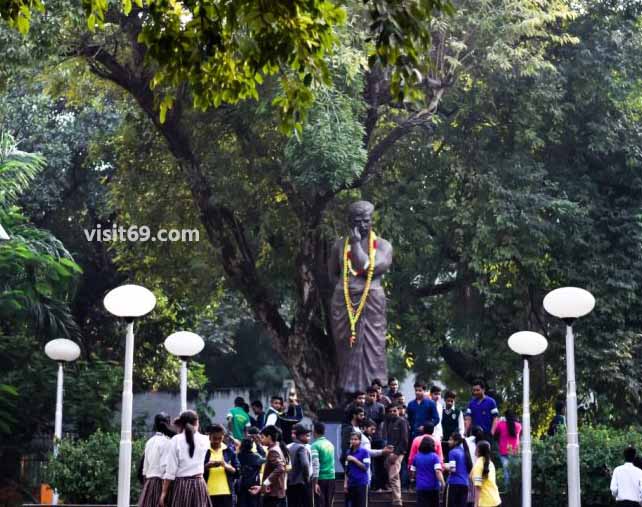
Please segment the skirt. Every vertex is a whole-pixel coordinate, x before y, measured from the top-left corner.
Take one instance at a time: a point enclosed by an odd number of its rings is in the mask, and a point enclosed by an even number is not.
[[[138,506],[141,507],[158,507],[160,496],[161,496],[163,480],[157,477],[153,477],[146,479],[139,499]]]
[[[211,503],[206,484],[202,476],[197,477],[177,477],[173,483],[169,507],[211,507]]]

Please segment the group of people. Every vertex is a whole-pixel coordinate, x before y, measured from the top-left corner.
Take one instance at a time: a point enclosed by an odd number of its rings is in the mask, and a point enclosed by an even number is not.
[[[457,407],[455,393],[433,385],[429,390],[423,382],[414,383],[414,400],[407,403],[396,378],[389,378],[386,388],[376,378],[365,392],[356,392],[345,408],[341,436],[341,462],[343,466],[346,506],[366,507],[369,490],[391,491],[393,505],[402,505],[402,491],[414,481],[418,506],[495,507],[501,504],[491,453],[497,449],[504,471],[504,480],[508,485],[510,464],[519,451],[521,426],[510,409],[500,418],[495,400],[487,394],[483,381],[473,381],[471,398],[466,407]],[[311,429],[302,423],[303,413],[295,391],[290,390],[287,406],[281,396],[273,396],[266,411],[259,400],[247,404],[243,398],[237,398],[228,413],[226,427],[216,423],[200,430],[196,412],[186,411],[171,424],[167,414],[158,414],[154,420],[155,435],[148,440],[139,471],[143,486],[139,507],[271,507],[332,507],[335,494],[335,448],[326,437],[324,424],[316,421]],[[563,424],[563,417],[558,410],[557,423]],[[553,423],[548,432],[556,430]]]
[[[481,380],[473,382],[472,391],[473,397],[464,410],[456,406],[456,394],[450,390],[443,393],[440,387],[434,385],[429,388],[422,381],[414,384],[415,399],[407,403],[396,378],[389,378],[387,391],[376,378],[365,392],[357,392],[345,409],[345,420],[342,430],[342,461],[346,462],[345,485],[348,499],[353,507],[365,507],[368,489],[392,491],[392,505],[402,505],[402,489],[406,489],[414,478],[418,505],[430,507],[443,505],[447,507],[495,507],[501,504],[491,453],[491,442],[498,440],[500,456],[507,469],[512,456],[518,454],[521,426],[511,411],[507,411],[504,418],[500,419],[495,400],[485,394],[485,385]]]
[[[500,417],[495,400],[487,395],[483,381],[473,381],[471,399],[465,408],[456,407],[456,394],[433,385],[429,390],[421,381],[414,384],[415,399],[406,404],[397,379],[390,378],[386,391],[377,379],[365,392],[357,392],[345,408],[345,421],[342,427],[341,460],[344,471],[345,504],[351,507],[366,507],[369,490],[391,490],[393,505],[402,505],[401,489],[414,481],[418,507],[498,507],[501,503],[492,454],[496,448],[504,470],[504,480],[508,485],[511,459],[519,453],[521,426],[509,409]],[[286,409],[283,398],[274,395],[266,411],[259,400],[248,405],[238,397],[227,415],[227,428],[215,423],[201,430],[197,414],[189,409],[173,421],[164,413],[157,414],[154,420],[155,434],[147,441],[139,469],[139,478],[143,486],[138,507],[332,507],[335,495],[335,447],[325,436],[325,424],[316,421],[310,429],[301,422],[303,414],[295,392],[290,391]],[[624,450],[625,464],[614,469],[610,488],[618,506],[639,505],[642,500],[642,461],[632,446]],[[565,423],[563,403],[559,403],[547,433],[554,434]]]
[[[313,430],[300,423],[302,412],[295,393],[290,393],[288,409],[284,410],[283,398],[274,395],[266,412],[259,401],[253,402],[254,417],[249,417],[249,408],[242,398],[237,398],[227,416],[227,428],[219,424],[213,424],[200,431],[198,415],[190,410],[184,412],[170,424],[170,418],[164,413],[156,414],[154,422],[154,435],[147,441],[139,469],[139,478],[143,485],[138,507],[262,507],[311,506],[331,507],[334,499],[335,477],[334,445],[325,437],[325,425],[321,422],[314,423]],[[311,444],[312,432],[315,440]]]

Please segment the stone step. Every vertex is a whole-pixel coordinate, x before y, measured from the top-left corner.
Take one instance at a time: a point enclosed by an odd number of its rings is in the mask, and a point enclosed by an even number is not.
[[[368,497],[368,506],[383,507],[387,507],[392,505],[392,496],[390,492],[376,492],[370,491]],[[402,496],[403,506],[416,506],[416,493],[408,491],[403,491]],[[336,490],[334,499],[333,506],[337,507],[345,505],[345,494],[342,487]]]
[[[392,507],[391,501],[370,500],[369,498],[368,503],[368,507]],[[414,507],[417,505],[415,500],[409,501],[403,500],[403,507]],[[345,507],[345,501],[339,501],[335,499],[333,503],[333,507]]]
[[[392,501],[392,494],[388,492],[383,493],[371,492],[369,494],[369,500],[376,501]],[[405,501],[410,501],[415,500],[416,496],[415,492],[411,492],[404,491],[402,494],[402,499]],[[344,500],[345,496],[344,491],[335,491],[335,499]]]

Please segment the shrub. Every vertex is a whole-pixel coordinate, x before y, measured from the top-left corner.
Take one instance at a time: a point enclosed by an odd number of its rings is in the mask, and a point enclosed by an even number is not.
[[[582,505],[586,507],[598,507],[616,505],[610,493],[610,482],[613,469],[623,463],[623,449],[631,444],[642,453],[642,434],[639,428],[615,429],[599,426],[584,426],[580,429],[580,468]],[[533,492],[533,505],[552,507],[562,507],[567,505],[567,480],[566,435],[562,428],[555,436],[534,439],[532,444],[533,456],[532,484]],[[521,481],[521,469],[519,463],[511,471],[511,482],[514,487],[511,498],[519,498],[519,485]]]
[[[118,462],[120,433],[109,433],[98,430],[86,439],[64,439],[60,442],[59,451],[57,458],[50,457],[49,463],[46,469],[46,477],[51,486],[59,491],[62,500],[66,503],[91,503],[95,504],[116,503],[117,497]],[[140,439],[132,442],[132,466],[131,497],[132,503],[139,497],[140,489],[136,474],[139,462],[144,451],[144,440]]]

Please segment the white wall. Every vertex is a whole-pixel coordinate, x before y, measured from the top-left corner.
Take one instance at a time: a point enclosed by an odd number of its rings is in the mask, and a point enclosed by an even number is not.
[[[153,424],[153,417],[159,412],[163,411],[169,414],[172,418],[177,417],[180,413],[180,397],[179,393],[162,392],[148,392],[144,393],[135,393],[133,401],[133,418],[146,417],[147,426],[151,427]],[[225,417],[229,410],[233,407],[234,399],[239,396],[243,397],[248,404],[255,399],[249,399],[250,391],[245,388],[232,388],[230,389],[220,389],[211,393],[207,403],[210,408],[214,409],[215,413],[213,421],[221,424],[225,423]],[[260,399],[266,408],[269,403],[269,397]],[[188,409],[195,409],[195,403],[188,401]]]

